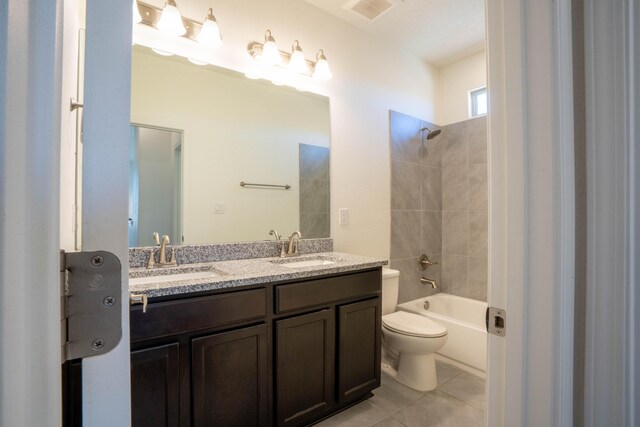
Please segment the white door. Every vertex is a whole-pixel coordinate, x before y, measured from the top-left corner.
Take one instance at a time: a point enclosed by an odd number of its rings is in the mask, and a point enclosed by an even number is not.
[[[486,4],[489,107],[489,250],[490,256],[488,305],[506,310],[506,337],[489,336],[486,425],[491,426],[556,426],[572,425],[573,372],[573,284],[575,242],[574,165],[571,21],[571,1],[488,0]]]
[[[82,247],[84,251],[105,250],[114,253],[122,261],[122,299],[123,303],[122,330],[122,340],[116,348],[107,354],[83,360],[83,421],[85,426],[125,426],[130,424],[130,406],[128,294],[127,288],[128,278],[128,167],[130,132],[130,85],[132,9],[130,0],[86,0],[86,30],[83,153],[82,170]]]

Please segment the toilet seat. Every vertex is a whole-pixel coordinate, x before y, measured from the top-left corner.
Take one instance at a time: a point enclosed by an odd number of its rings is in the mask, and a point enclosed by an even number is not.
[[[425,338],[430,338],[441,337],[447,335],[447,331],[444,326],[423,316],[412,313],[399,311],[382,316],[382,323],[384,328],[402,335]]]

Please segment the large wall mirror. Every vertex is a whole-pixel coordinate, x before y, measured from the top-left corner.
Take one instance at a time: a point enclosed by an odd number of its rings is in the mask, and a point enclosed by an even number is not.
[[[134,46],[132,57],[129,246],[153,245],[152,233],[168,234],[174,243],[194,244],[262,240],[270,238],[268,232],[272,228],[285,235],[299,229],[304,238],[329,237],[329,100],[325,97],[250,79],[238,73],[211,66],[197,66],[183,58],[161,56],[144,47]]]

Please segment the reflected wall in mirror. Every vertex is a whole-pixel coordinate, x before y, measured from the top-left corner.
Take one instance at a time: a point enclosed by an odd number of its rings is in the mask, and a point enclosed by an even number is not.
[[[168,235],[171,242],[181,242],[182,178],[182,132],[173,130],[132,125],[131,130],[129,165],[129,230],[128,241],[130,247],[153,245],[152,233],[157,232]]]
[[[151,212],[159,218],[145,219],[138,205],[138,218],[130,229],[137,227],[138,242],[130,240],[131,247],[151,244],[150,233],[169,234],[174,243],[197,244],[270,239],[268,232],[272,228],[286,236],[299,229],[304,238],[329,237],[329,100],[324,97],[274,85],[268,82],[250,80],[238,73],[210,66],[196,66],[181,58],[159,56],[137,45],[133,48],[131,119],[140,133],[143,128],[175,129],[180,138],[180,167],[159,168],[169,175],[161,179],[166,193],[154,196],[144,194],[146,186],[140,185],[138,198],[163,198]],[[260,184],[290,185],[290,189],[262,187],[240,186],[240,182]],[[182,190],[169,196],[167,187]]]

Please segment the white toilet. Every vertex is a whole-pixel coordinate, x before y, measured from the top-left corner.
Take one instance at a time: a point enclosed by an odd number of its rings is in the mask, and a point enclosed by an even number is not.
[[[382,318],[383,346],[382,369],[402,384],[419,391],[429,391],[435,389],[437,385],[435,362],[434,354],[447,342],[447,329],[442,325],[421,315],[396,310],[400,271],[382,268]]]

